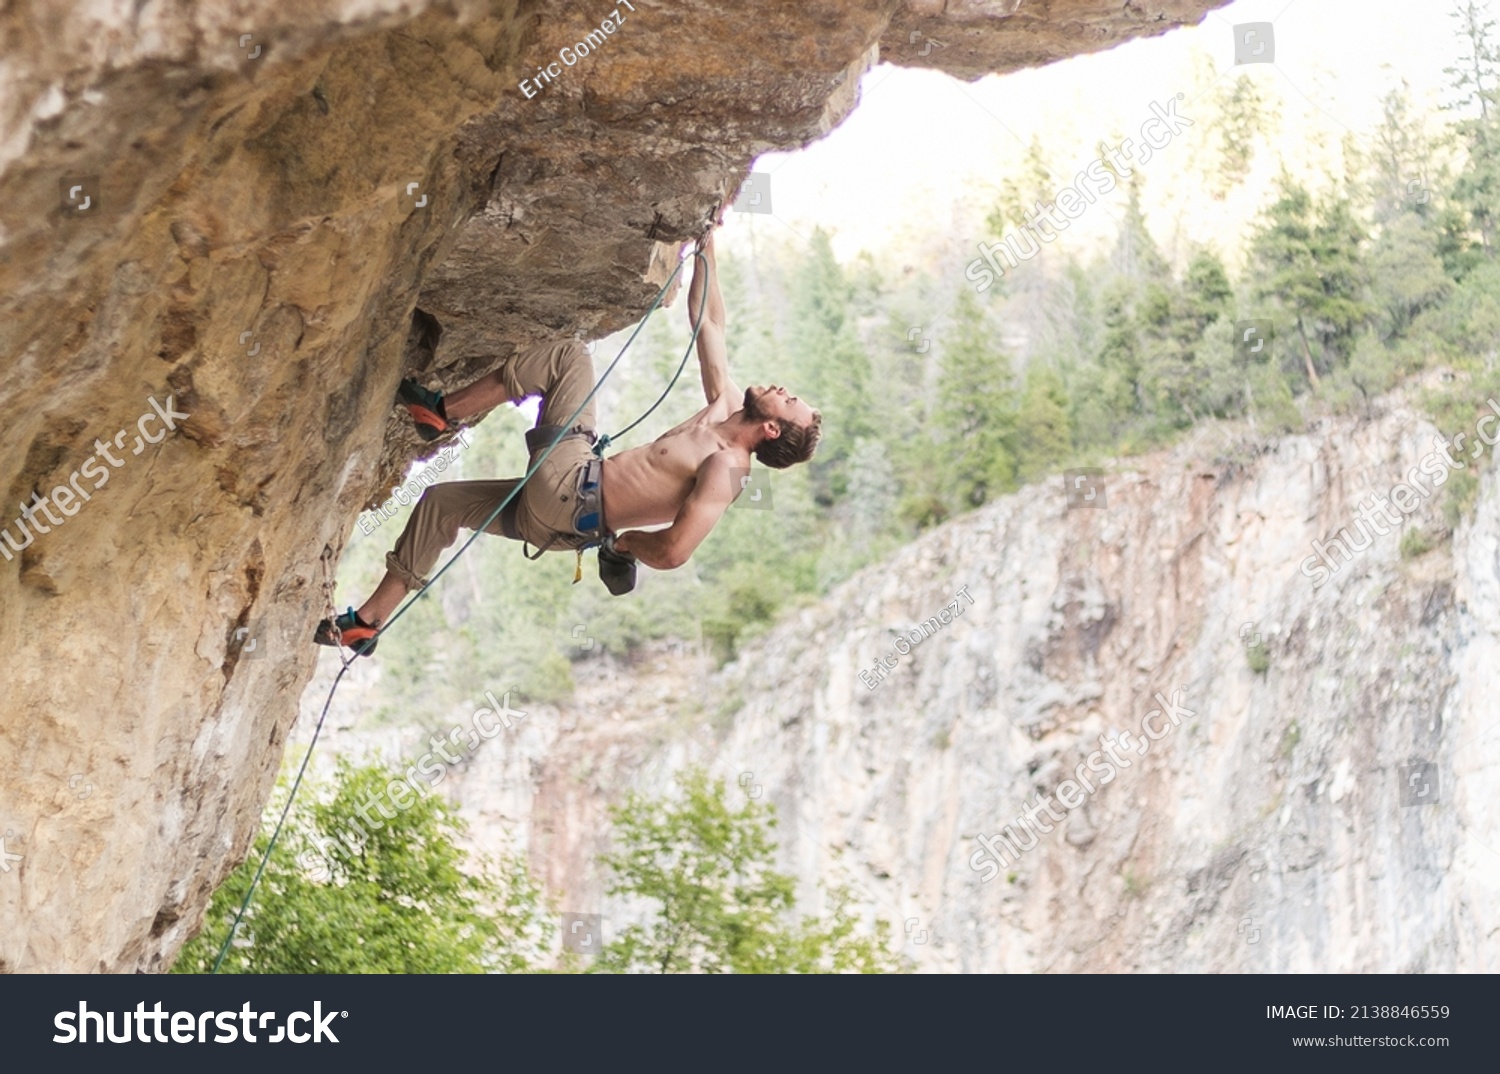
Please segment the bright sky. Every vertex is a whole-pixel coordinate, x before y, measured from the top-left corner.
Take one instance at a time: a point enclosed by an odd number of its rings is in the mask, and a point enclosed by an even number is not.
[[[1405,76],[1419,102],[1433,108],[1449,95],[1442,69],[1458,58],[1450,0],[1240,0],[1208,15],[1200,26],[1125,44],[1110,51],[969,84],[936,72],[877,66],[863,79],[861,103],[831,135],[800,152],[768,154],[755,167],[770,174],[773,215],[729,212],[722,242],[733,250],[753,231],[768,236],[808,236],[817,221],[835,233],[835,249],[842,260],[864,249],[926,250],[928,257],[970,257],[1000,176],[1014,173],[1033,134],[1039,135],[1055,175],[1070,176],[1091,162],[1097,141],[1136,134],[1156,103],[1184,93],[1176,111],[1190,120],[1213,82],[1247,72],[1280,105],[1281,134],[1257,152],[1256,166],[1245,187],[1221,202],[1205,196],[1195,170],[1202,166],[1187,130],[1144,168],[1146,213],[1153,233],[1170,255],[1189,239],[1212,241],[1233,257],[1283,158],[1293,171],[1340,175],[1339,142],[1351,131],[1365,143],[1380,118],[1379,99]],[[1234,65],[1234,25],[1270,21],[1276,55],[1273,63]],[[1066,237],[1075,242],[1108,241],[1119,207],[1101,202],[1085,211]]]

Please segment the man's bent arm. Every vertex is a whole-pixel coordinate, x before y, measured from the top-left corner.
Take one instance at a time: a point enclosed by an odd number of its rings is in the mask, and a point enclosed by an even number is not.
[[[740,394],[729,375],[725,339],[726,314],[717,280],[717,270],[712,233],[709,233],[703,248],[705,263],[696,263],[688,297],[689,324],[698,329],[696,342],[705,397],[709,405],[726,396],[732,407]],[[698,314],[700,303],[704,303],[705,287],[707,298],[701,323]]]
[[[708,458],[699,469],[695,485],[671,526],[659,531],[631,530],[616,536],[615,547],[620,551],[634,555],[648,566],[658,570],[673,570],[685,564],[741,490],[733,479],[732,456],[724,451]]]

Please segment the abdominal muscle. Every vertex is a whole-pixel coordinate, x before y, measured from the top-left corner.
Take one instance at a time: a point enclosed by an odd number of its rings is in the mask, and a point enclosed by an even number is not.
[[[726,446],[710,428],[688,424],[673,430],[649,444],[629,450],[605,460],[601,484],[605,526],[614,533],[629,528],[664,524],[672,522],[693,488],[698,470],[704,460]]]

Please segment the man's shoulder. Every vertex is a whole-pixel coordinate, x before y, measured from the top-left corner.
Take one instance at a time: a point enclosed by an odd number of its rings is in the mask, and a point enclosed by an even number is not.
[[[750,459],[748,452],[735,448],[722,448],[707,455],[700,464],[696,476],[696,484],[701,493],[706,492],[713,498],[726,497],[731,501],[741,488],[740,479],[749,473]]]

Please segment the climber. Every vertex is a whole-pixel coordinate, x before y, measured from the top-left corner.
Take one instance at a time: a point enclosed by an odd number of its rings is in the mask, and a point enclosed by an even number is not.
[[[632,586],[636,559],[659,571],[682,566],[742,490],[752,454],[765,466],[781,469],[811,458],[821,435],[821,414],[779,386],[751,386],[741,393],[729,376],[725,345],[725,316],[710,230],[701,242],[705,260],[695,268],[687,302],[707,406],[654,441],[605,460],[596,457],[592,400],[530,480],[485,530],[548,549],[600,545],[600,572],[611,592],[622,593]],[[544,400],[536,427],[526,434],[532,459],[551,445],[594,383],[593,360],[581,343],[567,341],[520,350],[493,372],[449,394],[430,391],[406,379],[398,392],[423,439],[430,440],[502,403],[540,394]],[[409,590],[425,585],[424,577],[462,528],[478,529],[522,479],[443,482],[426,490],[386,561],[388,571],[364,605],[320,622],[314,640],[321,645],[346,645],[361,655],[371,655],[377,643],[373,636]],[[706,308],[698,321],[706,287]],[[668,524],[663,530],[637,528]]]

